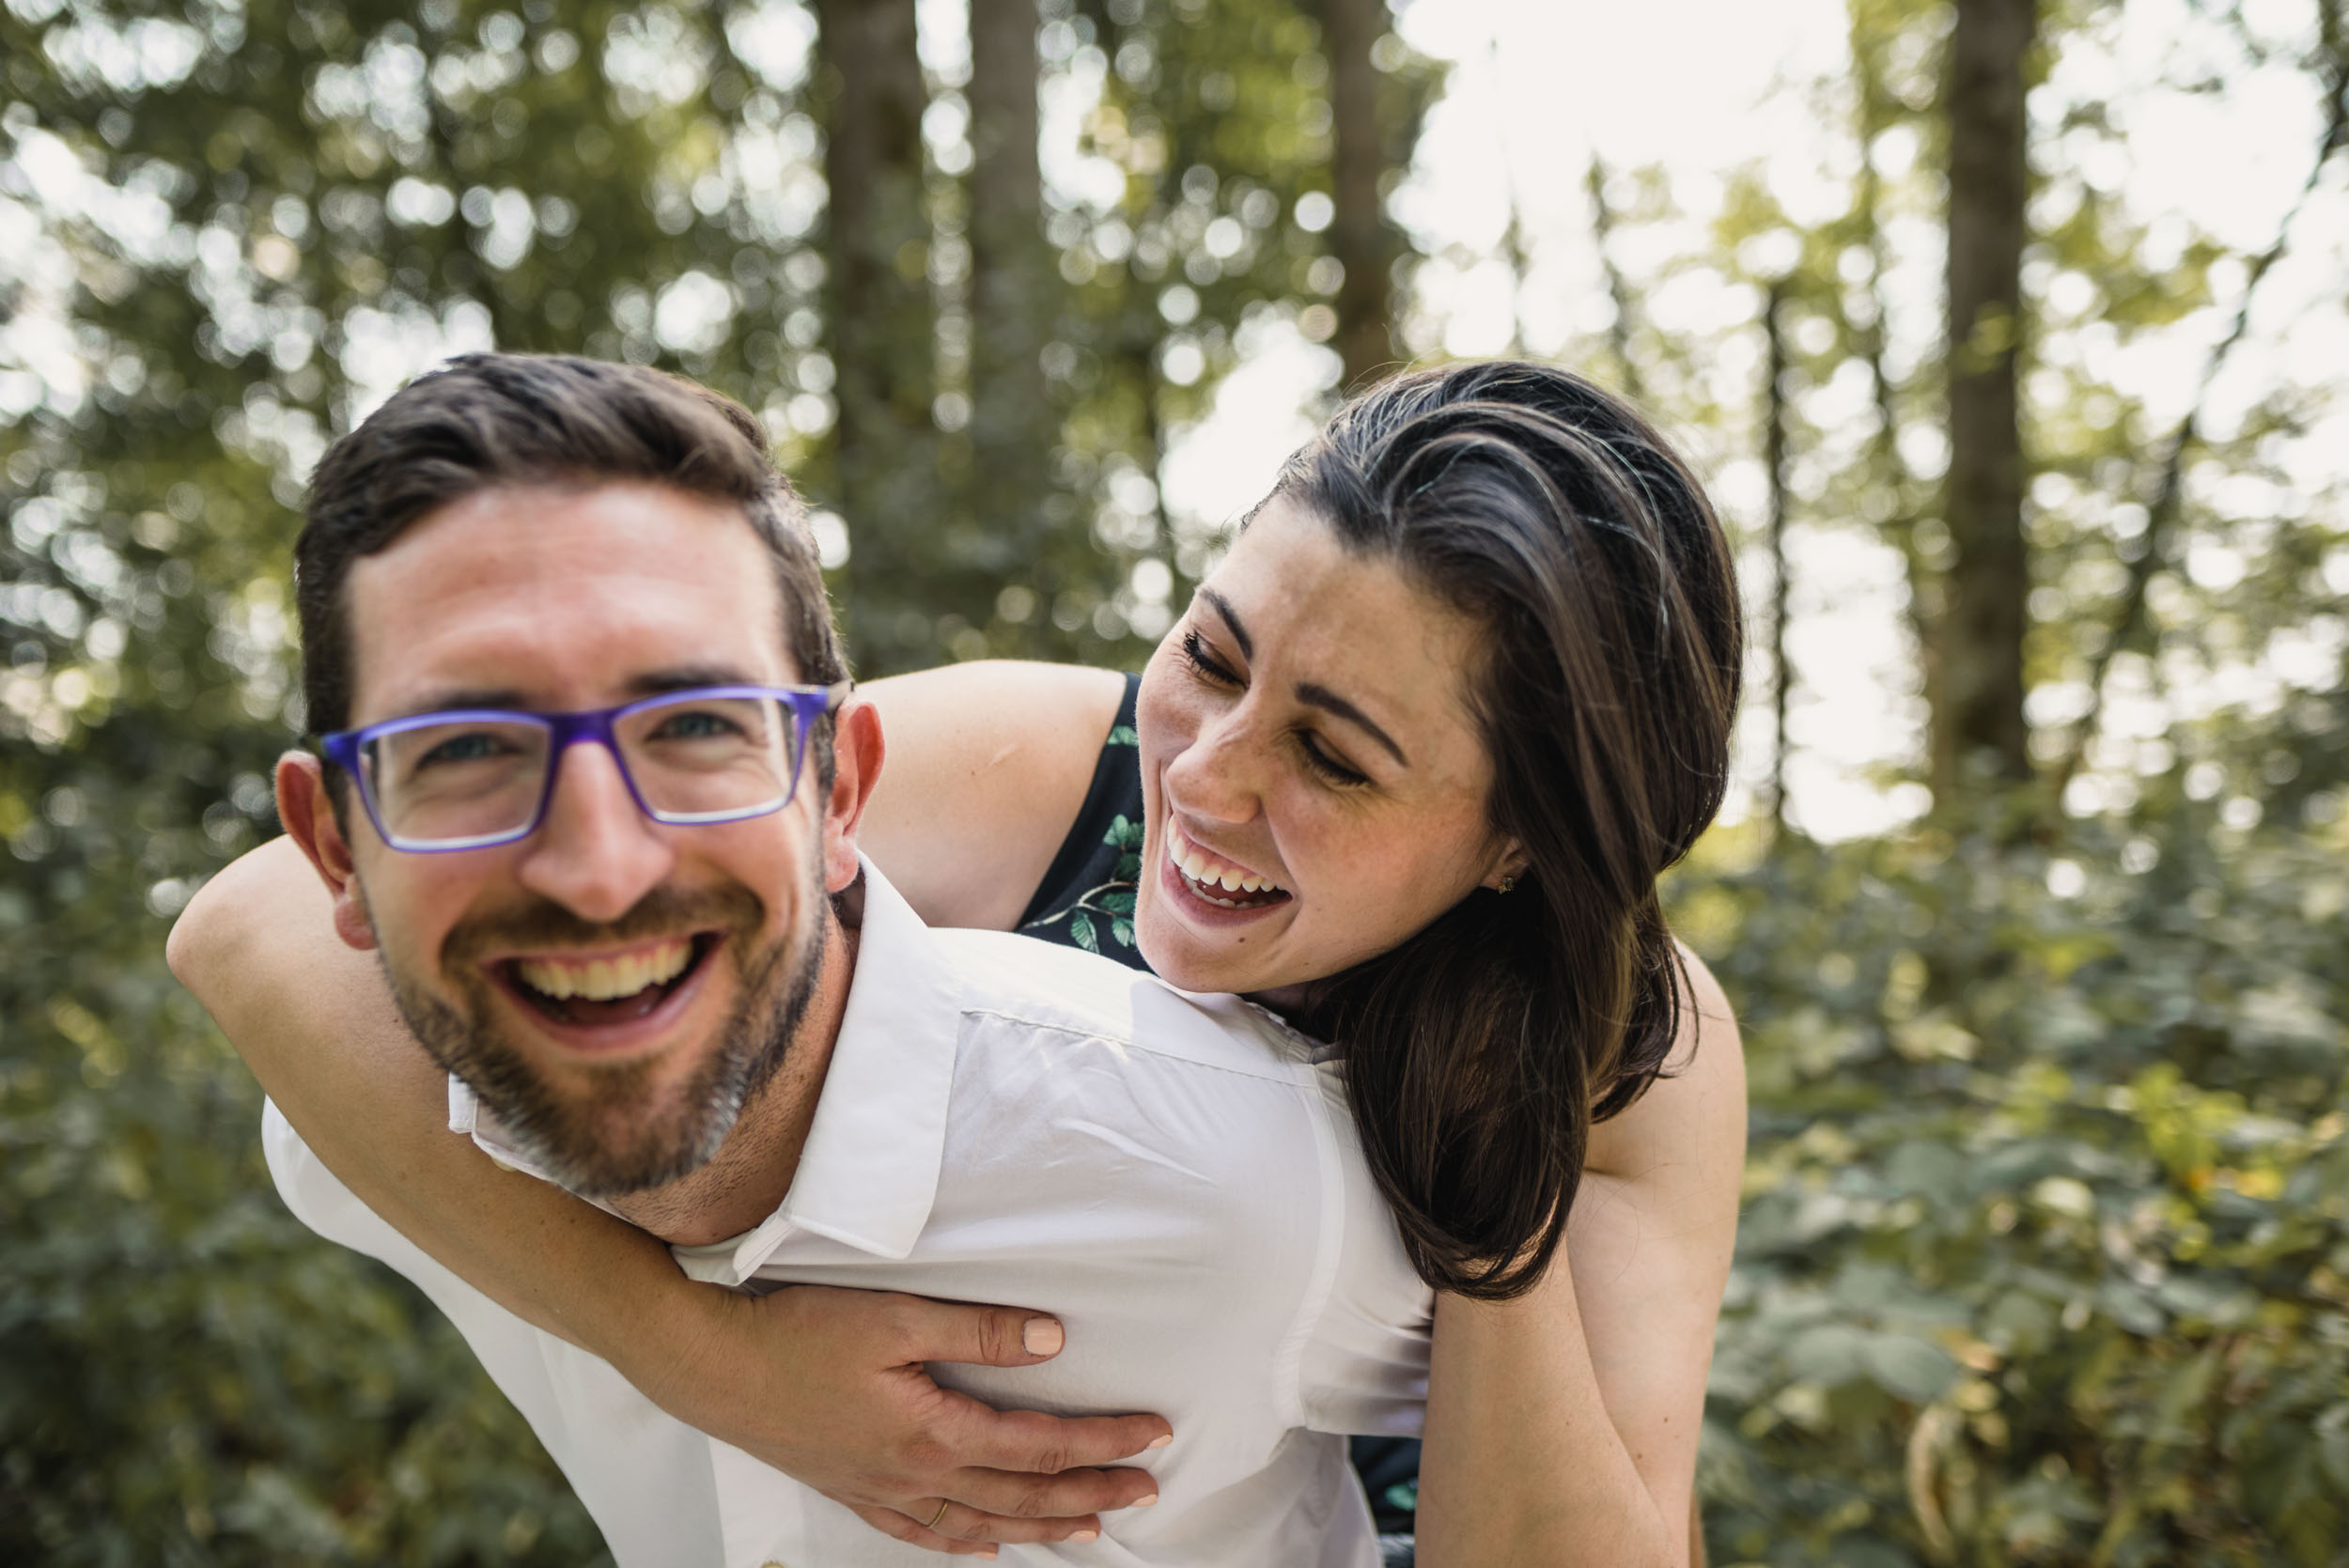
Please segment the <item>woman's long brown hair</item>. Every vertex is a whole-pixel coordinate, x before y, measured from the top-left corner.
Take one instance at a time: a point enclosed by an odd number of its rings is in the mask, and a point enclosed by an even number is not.
[[[1699,481],[1626,403],[1568,372],[1508,361],[1408,373],[1360,396],[1286,466],[1274,492],[1301,502],[1331,525],[1349,550],[1394,562],[1408,580],[1481,628],[1480,667],[1469,673],[1469,698],[1494,765],[1489,821],[1522,848],[1527,866],[1513,892],[1479,890],[1400,946],[1326,983],[1304,1021],[1346,1050],[1348,1093],[1371,1168],[1398,1218],[1412,1263],[1432,1287],[1493,1300],[1521,1294],[1542,1277],[1563,1236],[1595,1123],[1631,1105],[1663,1069],[1680,1021],[1686,978],[1657,901],[1657,880],[1711,822],[1723,799],[1742,658],[1741,622],[1730,551]]]

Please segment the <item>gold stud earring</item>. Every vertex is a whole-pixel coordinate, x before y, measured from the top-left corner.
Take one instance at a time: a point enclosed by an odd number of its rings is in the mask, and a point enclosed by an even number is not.
[[[1504,894],[1510,893],[1518,882],[1520,872],[1513,871],[1504,875],[1495,888],[1496,893]]]

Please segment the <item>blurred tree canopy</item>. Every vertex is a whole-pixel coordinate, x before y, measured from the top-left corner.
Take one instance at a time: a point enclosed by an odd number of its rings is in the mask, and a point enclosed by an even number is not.
[[[1135,661],[1212,555],[1159,493],[1168,446],[1268,329],[1326,345],[1332,389],[1421,347],[1414,241],[1386,205],[1443,79],[1371,0],[971,0],[966,29],[909,0],[305,4],[281,0],[6,0],[0,29],[0,1559],[62,1563],[582,1562],[595,1531],[446,1327],[402,1283],[300,1231],[267,1188],[252,1082],[160,963],[163,932],[201,877],[271,831],[269,762],[299,728],[286,571],[303,476],[329,439],[443,354],[491,343],[668,365],[745,400],[808,495],[863,673],[995,654]],[[2150,223],[2116,194],[2113,106],[2049,85],[2139,22],[2117,0],[1849,0],[1849,71],[1796,87],[1827,134],[1835,211],[1790,214],[1765,162],[1743,167],[1695,243],[1658,170],[1562,169],[1588,195],[1604,323],[1563,351],[1639,396],[1723,474],[1759,463],[1767,515],[1746,518],[1759,691],[1785,705],[1788,529],[1839,530],[1897,558],[1927,742],[1885,785],[1931,804],[1880,837],[1816,844],[1781,812],[1723,827],[1672,879],[1675,918],[1721,975],[1746,1023],[1756,1110],[1744,1240],[1722,1330],[1702,1478],[1714,1560],[1790,1565],[2349,1563],[2349,996],[2347,534],[2306,452],[2338,427],[2324,388],[2284,379],[2223,421],[2202,410],[2280,256]],[[2236,70],[2290,74],[2322,103],[2305,201],[2337,191],[2345,55],[2337,4],[2284,30],[2225,3],[2192,8],[2214,42],[2177,70],[2190,91]],[[2200,370],[2183,419],[2114,370],[2123,349],[2178,340]],[[1700,277],[1750,306],[1693,324],[1664,307]],[[1532,277],[1516,222],[1500,259]]]
[[[461,1347],[405,1285],[312,1243],[279,1211],[257,1156],[254,1086],[158,963],[163,931],[202,876],[272,830],[268,767],[303,719],[290,674],[288,551],[305,474],[331,437],[444,353],[490,344],[663,364],[745,400],[812,501],[859,666],[865,674],[995,652],[1135,661],[1203,557],[1170,534],[1155,485],[1164,430],[1206,406],[1243,323],[1266,313],[1334,336],[1330,75],[1316,14],[1286,0],[977,4],[968,39],[924,37],[913,4],[325,4],[12,0],[0,22],[0,834],[11,850],[0,889],[0,1558],[62,1562],[583,1560],[595,1532]],[[1378,75],[1395,147],[1437,79],[1379,26]],[[1045,178],[1038,106],[1073,113],[1076,164]]]
[[[1709,241],[1647,287],[1619,285],[1618,350],[1662,408],[1764,456],[1769,505],[1754,585],[1779,780],[1787,745],[1786,520],[1883,541],[1898,552],[1926,723],[1914,780],[1931,812],[1887,837],[1822,846],[1767,818],[1718,831],[1674,877],[1676,919],[1713,964],[1746,1020],[1754,1108],[1747,1206],[1716,1368],[1703,1480],[1715,1560],[1791,1565],[2349,1563],[2349,1083],[2342,675],[2349,536],[2322,451],[2338,407],[2328,386],[2287,375],[2217,418],[2208,403],[2310,200],[2338,187],[2349,57],[2332,0],[2276,38],[2234,8],[2210,7],[2170,86],[2211,93],[2221,71],[2296,72],[2317,107],[2301,194],[2269,245],[2246,249],[2129,209],[2113,171],[2123,116],[2069,85],[2109,55],[2139,8],[1969,0],[1946,8],[1854,0],[1847,75],[1811,92],[1842,210],[1797,221],[1761,163],[1737,174]],[[1645,312],[1657,288],[1700,269],[1750,288],[1766,372],[1749,407],[1725,402],[1706,354],[1727,335],[1664,333]],[[2116,371],[2121,350],[2166,340],[2186,346],[2183,416]],[[1668,188],[1617,178],[1610,240],[1675,218]],[[1926,333],[1902,303],[1921,293],[1949,312]]]

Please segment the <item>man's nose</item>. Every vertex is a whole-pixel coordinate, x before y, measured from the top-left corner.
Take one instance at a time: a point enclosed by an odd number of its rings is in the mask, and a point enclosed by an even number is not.
[[[675,863],[675,852],[657,826],[640,811],[613,753],[602,745],[582,742],[565,748],[543,822],[531,839],[519,875],[524,885],[589,922],[614,922],[668,876]]]

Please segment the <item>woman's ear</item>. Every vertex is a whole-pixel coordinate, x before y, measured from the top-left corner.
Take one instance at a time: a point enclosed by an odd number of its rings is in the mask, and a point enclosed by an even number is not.
[[[1512,891],[1528,867],[1529,862],[1517,841],[1511,840],[1503,847],[1480,885],[1492,891],[1504,893]]]
[[[277,810],[288,833],[309,860],[333,896],[334,924],[339,939],[356,951],[371,951],[377,944],[358,882],[350,846],[337,816],[321,760],[308,752],[296,750],[280,756],[275,774]]]

